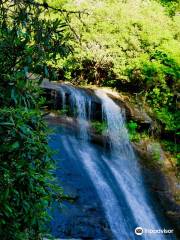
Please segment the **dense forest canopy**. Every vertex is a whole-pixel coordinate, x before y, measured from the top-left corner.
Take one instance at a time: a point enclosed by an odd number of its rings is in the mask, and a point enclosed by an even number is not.
[[[93,84],[112,87],[122,91],[128,92],[139,98],[141,103],[150,108],[154,119],[160,124],[155,131],[157,135],[162,133],[172,141],[165,143],[172,152],[178,152],[177,140],[179,135],[178,131],[180,119],[178,110],[180,69],[180,5],[179,1],[168,1],[130,0],[124,1],[110,0],[93,1],[65,1],[63,6],[67,9],[80,10],[87,14],[80,15],[72,15],[68,17],[68,24],[73,31],[74,40],[70,38],[69,43],[73,49],[73,53],[68,55],[65,59],[60,59],[57,65],[59,73],[59,79],[71,81],[77,84]],[[178,165],[179,155],[175,153]],[[58,1],[54,1],[55,7]]]
[[[103,0],[99,1],[91,0],[50,0],[46,1],[22,0],[12,1],[0,0],[0,7],[0,189],[1,193],[0,200],[0,238],[4,240],[15,239],[15,240],[40,239],[44,230],[44,223],[47,218],[47,210],[57,192],[54,188],[52,176],[49,172],[53,167],[50,151],[47,145],[47,127],[43,121],[41,108],[45,100],[41,96],[42,91],[39,86],[43,78],[48,78],[52,80],[67,80],[79,85],[90,84],[112,87],[138,97],[143,107],[148,109],[158,125],[154,132],[165,144],[168,150],[172,152],[176,160],[176,166],[180,167],[180,159],[178,153],[178,143],[180,116],[178,111],[180,68],[180,4],[178,0]]]

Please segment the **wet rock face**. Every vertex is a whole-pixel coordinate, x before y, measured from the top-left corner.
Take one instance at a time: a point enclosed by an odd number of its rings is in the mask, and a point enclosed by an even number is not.
[[[118,97],[111,94],[108,95],[121,107],[125,109],[126,114],[126,118],[129,120],[133,120],[138,123],[139,127],[143,129],[147,129],[151,128],[153,122],[149,115],[141,108],[136,105],[129,102],[129,100],[125,99],[124,99],[119,96]]]
[[[142,159],[143,159],[146,165],[149,166],[152,164],[152,166],[159,164],[163,164],[163,163],[165,160],[165,156],[163,150],[158,142],[154,142],[146,141],[141,140],[140,142],[136,142],[132,143],[133,146],[135,151],[136,151],[141,158]]]
[[[62,97],[59,91],[55,89],[45,89],[44,92],[44,96],[46,99],[46,105],[49,110],[62,110],[63,108],[62,101]],[[102,121],[102,105],[101,105],[100,101],[97,100],[99,99],[94,97],[91,104],[91,120],[94,121]],[[66,106],[68,109],[67,115],[71,116],[72,112],[70,100],[69,101],[70,95],[67,93],[65,94]],[[92,93],[91,94],[92,96]]]
[[[151,191],[157,201],[167,217],[167,219],[171,222],[171,226],[173,226],[174,230],[177,236],[179,240],[180,236],[180,206],[175,202],[174,197],[172,193],[172,188],[170,185],[169,179],[163,174],[162,170],[158,167],[151,169],[153,168],[149,168],[145,167],[147,168],[143,168],[145,179],[147,186]]]
[[[180,238],[180,204],[179,206],[174,197],[177,189],[176,182],[172,177],[168,175],[168,169],[162,169],[162,164],[166,161],[166,157],[159,143],[155,143],[143,141],[140,141],[140,143],[133,143],[134,149],[140,157],[141,165],[144,174],[144,178],[147,185],[149,189],[150,189],[154,196],[160,204],[165,214],[175,228],[176,233]],[[158,155],[156,155],[156,151],[158,151]],[[158,159],[155,158],[158,157]]]
[[[139,108],[139,107],[134,105],[125,99],[122,98],[116,94],[116,95],[109,93],[108,92],[108,96],[114,100],[121,108],[125,109],[126,114],[126,118],[129,120],[133,120],[137,122],[140,130],[143,129],[148,129],[152,127],[152,120],[144,110]],[[45,83],[41,86],[45,89],[45,93],[44,96],[46,97],[47,101],[47,105],[49,109],[55,109],[57,110],[62,109],[62,97],[59,91],[60,86],[62,85],[57,83],[43,82]],[[102,121],[102,107],[101,102],[95,94],[93,89],[83,88],[78,88],[81,90],[86,92],[92,99],[92,104],[91,109],[92,107],[91,116],[91,120],[100,121]],[[70,97],[68,93],[65,96],[67,106],[70,106],[70,103],[69,99]]]
[[[132,119],[136,120],[140,125],[141,126],[146,127],[144,128],[151,127],[152,123],[152,120],[145,111],[137,107],[132,106],[128,105],[126,106],[128,107],[130,111],[130,115]]]
[[[101,121],[102,119],[102,107],[101,103],[93,101],[92,104],[92,108],[93,110],[91,114],[91,119],[97,121]]]
[[[56,113],[51,112],[44,117],[44,118],[50,125],[54,126],[59,125],[59,126],[63,126],[74,131],[77,131],[77,133],[79,132],[79,128],[78,123],[76,119],[71,117],[57,115]],[[109,141],[108,136],[99,134],[96,133],[96,130],[91,127],[90,126],[90,131],[89,133],[90,137],[89,141],[93,143],[103,147],[107,149],[109,149]]]

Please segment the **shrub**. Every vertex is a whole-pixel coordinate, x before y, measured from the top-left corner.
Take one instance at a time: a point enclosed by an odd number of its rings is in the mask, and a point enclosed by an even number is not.
[[[41,114],[35,110],[29,110],[22,108],[15,109],[13,108],[5,108],[0,110],[0,182],[1,195],[0,196],[0,235],[2,240],[16,239],[14,240],[36,239],[40,239],[40,233],[43,233],[45,229],[43,229],[44,225],[48,220],[47,210],[51,205],[52,200],[55,193],[53,191],[54,180],[51,171],[53,168],[53,161],[47,143],[47,127],[42,119]]]
[[[137,127],[138,127],[137,123],[131,120],[131,122],[130,120],[127,124],[127,128],[129,133],[130,140],[134,141],[138,141],[140,136],[139,135],[137,131]]]
[[[64,39],[64,23],[62,19],[52,18],[47,17],[46,12],[50,13],[47,8],[47,5],[33,0],[20,0],[18,1],[0,1],[0,10],[0,83],[0,193],[0,239],[7,240],[30,240],[41,239],[41,236],[45,230],[45,224],[48,219],[47,214],[48,208],[54,197],[62,192],[54,182],[52,171],[53,162],[51,158],[47,142],[47,127],[44,123],[40,109],[44,99],[40,97],[41,90],[39,86],[44,77],[48,77],[51,79],[55,77],[48,64],[49,59],[54,62],[57,56],[61,57],[66,50]]]
[[[178,111],[178,93],[180,74],[180,34],[179,30],[180,18],[177,0],[138,1],[140,0],[114,1],[85,1],[79,2],[72,0],[66,3],[66,7],[77,9],[86,9],[89,14],[84,16],[80,20],[74,16],[69,19],[79,38],[71,42],[75,49],[74,53],[69,55],[67,59],[59,64],[60,68],[65,69],[68,74],[68,81],[78,80],[79,84],[85,82],[113,87],[121,91],[130,92],[139,96],[141,101],[152,109],[152,115],[163,127],[159,129],[167,132],[171,131],[171,135],[177,135],[179,114]],[[167,6],[170,12],[173,8],[173,14],[167,14]],[[175,4],[178,8],[174,9]]]
[[[96,131],[96,133],[101,134],[105,133],[107,129],[107,125],[106,122],[102,122],[94,121],[91,123],[91,125]]]

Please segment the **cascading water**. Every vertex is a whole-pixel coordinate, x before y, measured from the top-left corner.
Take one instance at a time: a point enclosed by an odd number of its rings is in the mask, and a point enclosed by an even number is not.
[[[160,229],[162,228],[158,222],[157,218],[150,206],[150,201],[144,187],[143,180],[136,156],[129,141],[127,130],[125,124],[124,112],[104,91],[100,90],[95,91],[96,96],[100,99],[102,106],[102,112],[103,118],[107,123],[107,133],[109,137],[110,145],[110,154],[99,152],[89,141],[89,124],[92,108],[92,98],[84,91],[68,85],[62,85],[59,89],[61,93],[63,101],[63,108],[66,104],[64,95],[69,94],[69,101],[74,115],[76,116],[80,131],[80,139],[73,136],[68,136],[63,135],[64,143],[64,147],[68,153],[74,159],[74,164],[82,164],[86,173],[90,179],[97,193],[103,207],[107,219],[115,239],[122,240],[131,239],[137,239],[139,236],[134,235],[134,229],[139,226],[148,229]],[[166,239],[176,239],[160,234],[143,234],[140,239],[150,240],[153,239],[157,240]]]
[[[90,118],[91,104],[91,98],[84,92],[77,89],[71,86],[66,85],[62,85],[61,89],[61,93],[63,101],[63,108],[66,104],[65,99],[65,94],[68,93],[70,97],[69,101],[70,101],[71,108],[73,112],[73,115],[77,117],[77,119],[80,131],[80,135],[82,138],[87,140],[88,138],[88,127],[89,129],[88,119]]]
[[[110,138],[111,145],[112,151],[111,153],[112,155],[111,159],[104,159],[109,168],[112,171],[113,175],[117,182],[120,191],[122,191],[126,202],[137,225],[143,228],[154,229],[159,229],[161,228],[152,210],[148,205],[147,196],[143,185],[143,181],[136,157],[131,145],[129,141],[127,130],[125,126],[124,116],[124,112],[119,108],[107,94],[99,90],[95,92],[100,99],[101,99],[103,108],[103,115],[107,122],[108,126],[108,134]],[[150,239],[154,237],[149,235],[147,236],[143,236],[144,239]],[[164,236],[155,236],[155,239],[164,239]],[[117,239],[122,239],[119,235]],[[116,229],[113,230],[116,232]]]

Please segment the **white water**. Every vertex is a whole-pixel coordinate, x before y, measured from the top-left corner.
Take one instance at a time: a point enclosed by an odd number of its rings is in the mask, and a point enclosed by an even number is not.
[[[96,91],[97,96],[101,99],[103,108],[103,115],[107,122],[108,128],[108,133],[110,138],[112,149],[112,156],[111,160],[107,159],[104,159],[109,168],[112,172],[118,184],[120,189],[123,191],[125,199],[138,226],[145,228],[150,228],[159,229],[161,228],[159,224],[156,220],[156,218],[153,212],[148,205],[146,201],[146,194],[143,186],[141,174],[139,168],[135,154],[129,141],[128,134],[127,130],[125,126],[124,113],[117,104],[115,104],[111,98],[105,93],[100,90]],[[163,236],[156,236],[155,239],[164,239]],[[150,236],[148,236],[143,239],[150,239]],[[117,233],[117,229],[114,228],[113,231]],[[122,240],[118,234],[117,238]]]
[[[72,141],[71,147],[76,148],[78,159],[84,166],[88,175],[89,175],[101,201],[107,218],[112,231],[116,239],[120,240],[133,239],[137,239],[137,237],[134,233],[134,229],[139,226],[148,229],[162,229],[149,203],[149,199],[144,187],[143,181],[137,158],[129,141],[127,130],[125,124],[124,111],[117,105],[113,101],[106,93],[100,90],[95,92],[97,96],[101,100],[103,112],[103,117],[108,126],[108,134],[110,139],[111,153],[108,157],[104,155],[99,156],[98,152],[89,143],[89,134],[88,136],[89,126],[88,121],[90,120],[91,112],[91,98],[83,91],[70,86],[64,85],[60,90],[63,97],[63,106],[65,106],[65,93],[69,93],[71,106],[79,124],[80,128],[81,144]],[[159,234],[144,234],[139,238],[147,240],[155,239],[156,240],[171,239],[171,237],[166,238],[165,235]]]
[[[71,86],[65,85],[64,84],[61,88],[61,92],[60,90],[62,97],[64,106],[66,103],[64,97],[66,92],[67,93],[68,93],[70,97],[70,103],[73,111],[73,115],[76,116],[77,116],[77,120],[79,125],[80,131],[80,135],[82,138],[87,140],[88,138],[88,131],[89,127],[88,120],[90,115],[91,107],[91,100],[89,96],[85,94],[85,92],[79,90]]]

